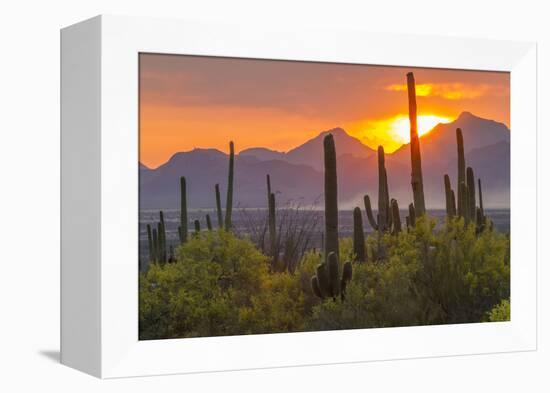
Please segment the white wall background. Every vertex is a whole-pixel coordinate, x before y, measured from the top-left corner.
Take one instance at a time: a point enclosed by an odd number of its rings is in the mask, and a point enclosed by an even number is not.
[[[550,392],[550,353],[548,241],[549,233],[542,224],[550,221],[548,205],[543,204],[549,200],[550,138],[546,131],[550,125],[550,26],[545,1],[446,1],[400,0],[370,2],[366,1],[277,0],[268,1],[154,0],[96,0],[92,2],[20,0],[0,4],[0,221],[0,391],[120,392],[183,391],[295,392],[299,391],[332,392],[341,390],[386,392],[401,391],[436,392],[519,391]],[[341,26],[367,29],[373,31],[466,36],[539,41],[539,351],[532,353],[473,356],[381,362],[354,365],[328,366],[100,381],[58,364],[59,334],[59,28],[101,13],[220,20],[274,24]],[[535,226],[524,229],[535,234]]]

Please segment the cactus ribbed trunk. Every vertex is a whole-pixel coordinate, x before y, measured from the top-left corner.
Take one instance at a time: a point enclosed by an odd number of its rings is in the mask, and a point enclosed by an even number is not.
[[[416,221],[416,215],[415,208],[413,203],[409,204],[409,217],[410,225],[411,227],[415,227]]]
[[[446,211],[447,217],[451,218],[452,217],[454,216],[453,212],[452,191],[450,183],[450,179],[448,175],[446,174],[445,173],[444,178],[445,193],[446,205]]]
[[[466,170],[464,150],[464,145],[462,131],[460,128],[456,128],[457,154],[457,160],[458,158],[457,166],[458,170],[457,189],[458,196],[457,201],[457,209],[459,217],[465,217],[468,210],[465,210],[462,205],[463,201],[462,190],[461,185],[462,183],[466,184]]]
[[[234,144],[232,140],[230,143],[229,165],[228,178],[228,183],[226,204],[225,227],[226,230],[231,230],[232,224],[232,215],[233,193],[234,171]]]
[[[470,166],[467,169],[467,177],[468,199],[468,208],[470,219],[471,221],[475,222],[476,218],[476,209],[475,186],[475,182],[473,170]]]
[[[213,229],[211,219],[209,214],[206,214],[206,219],[207,229],[210,231],[214,230]]]
[[[451,190],[451,200],[452,216],[456,217],[457,215],[456,197],[455,196],[454,190]]]
[[[370,199],[369,195],[365,195],[364,198],[364,203],[367,216],[369,223],[374,230],[376,231],[378,230],[378,226],[377,221],[374,217],[372,210]]]
[[[324,139],[324,182],[325,216],[325,257],[334,252],[338,257],[339,253],[338,226],[338,209],[337,186],[336,151],[332,134],[328,134]]]
[[[468,193],[468,189],[467,185],[463,182],[461,183],[460,184],[460,192],[459,203],[461,210],[462,214],[461,215],[464,219],[465,224],[468,224],[470,222],[469,205]]]
[[[180,179],[180,243],[184,244],[187,240],[188,234],[188,230],[187,223],[188,225],[187,206],[186,178],[182,176]]]
[[[216,206],[218,225],[219,229],[223,229],[223,217],[221,203],[221,199],[219,187],[219,183],[215,185]]]
[[[392,232],[395,236],[396,235],[401,232],[402,228],[401,227],[401,222],[398,203],[397,200],[393,199],[391,200],[392,222],[393,229]]]
[[[278,253],[277,248],[276,225],[276,209],[275,194],[271,192],[269,196],[268,215],[268,224],[270,247],[270,253],[273,259],[272,265],[277,266]]]
[[[388,229],[389,217],[389,195],[387,177],[387,173],[385,167],[385,156],[383,147],[379,145],[378,150],[378,176],[379,182],[378,205],[378,227],[379,231],[383,232]]]
[[[417,216],[425,215],[425,203],[423,185],[423,180],[421,160],[420,145],[417,126],[417,116],[416,95],[415,82],[413,73],[409,72],[407,75],[408,101],[409,107],[410,133],[411,165],[412,169],[411,176],[411,181],[415,211]]]
[[[353,247],[355,256],[355,260],[359,262],[366,262],[365,247],[365,239],[364,232],[363,228],[362,215],[361,211],[359,207],[355,207],[353,214]]]

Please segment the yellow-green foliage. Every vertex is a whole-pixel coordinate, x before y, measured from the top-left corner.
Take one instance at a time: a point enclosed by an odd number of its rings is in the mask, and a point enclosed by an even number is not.
[[[510,302],[508,299],[504,299],[490,311],[487,314],[488,321],[495,322],[510,321]]]
[[[404,231],[397,236],[385,235],[379,242],[377,233],[368,237],[368,247],[376,254],[377,247],[384,247],[386,258],[382,260],[369,259],[367,263],[353,265],[353,278],[348,288],[345,301],[326,301],[314,307],[308,327],[313,330],[399,326],[476,322],[482,321],[489,310],[510,294],[509,239],[502,234],[487,231],[476,237],[474,224],[464,227],[463,220],[451,220],[439,231],[434,231],[435,221],[422,217],[409,232]]]
[[[177,249],[177,262],[161,265],[153,264],[148,271],[140,276],[140,339],[146,339],[287,332],[314,330],[344,329],[509,320],[509,301],[510,289],[509,238],[495,231],[487,230],[478,235],[473,224],[464,227],[463,219],[452,218],[440,228],[435,229],[435,221],[421,216],[414,227],[395,235],[373,233],[366,239],[367,262],[353,264],[353,277],[346,289],[345,300],[321,299],[314,295],[311,288],[311,277],[316,274],[316,267],[324,261],[324,255],[311,251],[306,253],[293,273],[269,273],[269,260],[250,242],[225,231],[202,232]],[[345,262],[354,260],[352,239],[344,238],[339,241],[340,272]]]

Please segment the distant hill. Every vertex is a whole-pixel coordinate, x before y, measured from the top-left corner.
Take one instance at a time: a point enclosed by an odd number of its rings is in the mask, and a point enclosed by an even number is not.
[[[323,137],[330,132],[334,136],[338,159],[337,164],[340,208],[349,208],[362,205],[362,196],[368,192],[375,207],[377,202],[378,181],[376,152],[348,134],[340,127],[320,134],[286,153],[260,148],[245,149],[235,157],[235,205],[243,207],[266,207],[266,174],[270,174],[273,189],[278,195],[278,202],[282,205],[291,200],[299,200],[307,204],[317,200],[322,204],[323,182]],[[451,123],[438,125],[429,133],[421,137],[421,147],[425,194],[428,208],[444,208],[443,176],[446,172],[450,175],[453,188],[456,188],[456,128],[461,127],[463,131],[467,165],[473,167],[476,178],[482,178],[485,206],[490,207],[509,207],[510,161],[510,131],[504,124],[480,118],[466,112]],[[153,170],[140,165],[140,207],[145,208],[177,208],[179,201],[179,176],[186,176],[188,187],[188,205],[192,208],[211,208],[215,206],[214,184],[219,183],[222,193],[222,204],[225,204],[225,192],[227,185],[228,156],[223,152],[213,149],[197,149],[174,154],[168,162]],[[397,200],[404,209],[412,200],[410,181],[410,145],[405,145],[394,153],[386,155],[386,164],[391,197]]]

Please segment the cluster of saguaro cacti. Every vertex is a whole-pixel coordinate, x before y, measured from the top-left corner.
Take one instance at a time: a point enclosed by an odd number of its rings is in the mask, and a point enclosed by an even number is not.
[[[483,201],[481,185],[481,179],[478,179],[478,192],[479,206],[476,208],[476,196],[474,170],[470,167],[466,167],[464,148],[464,141],[461,128],[456,129],[458,178],[456,199],[454,190],[452,190],[449,176],[445,173],[444,181],[446,204],[446,213],[447,217],[452,218],[457,216],[464,219],[465,225],[471,222],[475,223],[477,231],[480,232],[485,228],[487,220],[483,208]]]
[[[316,275],[312,276],[311,281],[312,292],[321,299],[329,298],[336,299],[339,295],[344,301],[347,284],[352,280],[352,266],[351,262],[347,262],[343,265],[342,274],[340,277],[340,268],[338,255],[334,252],[329,252],[326,262],[319,264],[316,269]]]
[[[385,166],[385,155],[383,147],[379,145],[378,150],[378,181],[379,185],[378,190],[378,212],[376,220],[374,216],[369,195],[364,195],[364,204],[368,220],[372,228],[380,233],[389,232],[396,234],[401,231],[401,223],[398,204],[396,200],[389,197],[388,178]]]
[[[166,233],[163,210],[159,212],[160,220],[157,225],[152,227],[151,224],[147,224],[147,231],[149,254],[149,263],[164,263],[168,260],[167,256],[166,245]]]

